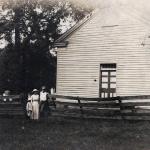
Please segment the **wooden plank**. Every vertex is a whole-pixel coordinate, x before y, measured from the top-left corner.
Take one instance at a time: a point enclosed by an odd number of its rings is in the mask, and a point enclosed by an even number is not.
[[[6,113],[8,112],[4,113],[0,112],[0,115],[7,115],[11,116],[16,115],[24,115],[24,112],[18,112]]]
[[[93,107],[97,108],[102,107],[109,107],[107,108],[115,107],[119,107],[120,106],[119,103],[114,103],[116,102],[111,103],[113,102],[109,103],[104,103],[98,102],[96,103],[89,102],[85,103],[82,103],[82,107]],[[71,106],[79,106],[79,104],[78,103],[64,102],[56,102],[56,104],[66,105]]]
[[[21,105],[21,102],[8,102],[0,101],[0,106],[7,105]]]
[[[150,102],[127,102],[125,103],[121,103],[121,106],[150,106]]]
[[[81,99],[79,100],[90,101],[112,101],[117,100],[120,98],[118,97],[104,98],[92,98],[78,97],[70,96],[56,95],[50,95],[51,98],[59,98],[63,99],[76,100]]]
[[[150,95],[142,95],[138,96],[128,96],[118,97],[122,100],[130,100],[143,99],[150,99]]]
[[[4,96],[0,95],[0,99],[6,98],[19,99],[22,97],[19,95],[14,95]]]
[[[109,108],[98,109],[86,107],[82,110],[89,112],[93,113],[91,112],[103,113],[101,114],[105,113],[109,113],[120,112],[120,109],[119,108],[115,108],[107,109]],[[66,108],[59,108],[55,110],[57,111],[72,112],[76,112],[80,113],[80,108],[78,107],[68,107]]]
[[[124,113],[120,113],[124,116],[150,116],[150,112],[148,113],[137,113],[133,112],[135,113],[131,112],[126,112],[128,113],[122,112]]]
[[[0,109],[0,112],[24,112],[24,110],[22,109]]]
[[[120,110],[116,110],[114,109],[115,110],[110,109],[112,110],[104,109],[101,110],[100,108],[99,111],[97,108],[96,110],[90,109],[84,109],[84,114],[89,115],[103,116],[114,116],[116,115],[120,116]]]
[[[121,96],[106,98],[92,98],[78,97],[70,96],[56,95],[50,95],[50,97],[57,98],[67,99],[72,100],[79,100],[77,99],[88,101],[109,101],[120,100],[118,99],[123,100],[129,100],[144,99],[150,99],[150,95],[146,95],[134,96],[125,96],[119,97]]]
[[[113,107],[111,108],[115,107],[119,107],[120,106],[119,103],[82,103],[82,106],[85,107],[96,107],[97,108],[102,107],[106,107],[110,108]]]
[[[7,108],[0,108],[0,111],[4,111],[2,110],[7,111],[7,110],[10,111],[15,111],[22,110],[20,111],[24,110],[20,107],[9,107]]]

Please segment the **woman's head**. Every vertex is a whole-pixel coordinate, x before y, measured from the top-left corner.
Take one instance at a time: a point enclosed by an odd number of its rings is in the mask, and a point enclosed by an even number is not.
[[[33,89],[32,93],[34,94],[38,94],[39,91],[37,89]]]

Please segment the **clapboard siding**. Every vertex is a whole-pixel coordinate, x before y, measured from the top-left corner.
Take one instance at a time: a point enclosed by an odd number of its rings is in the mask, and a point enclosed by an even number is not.
[[[100,64],[105,63],[117,63],[117,95],[123,96],[130,95],[144,95],[149,93],[150,89],[150,37],[149,39],[150,31],[150,26],[141,21],[138,17],[133,17],[134,15],[130,14],[130,16],[127,12],[120,9],[107,8],[102,10],[83,26],[71,36],[68,38],[69,44],[67,48],[62,48],[58,50],[57,71],[57,94],[76,96],[95,97],[99,97],[100,68]],[[113,27],[106,27],[110,25],[117,25]]]

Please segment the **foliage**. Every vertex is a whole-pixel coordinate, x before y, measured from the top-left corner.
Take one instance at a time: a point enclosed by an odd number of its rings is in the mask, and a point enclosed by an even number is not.
[[[45,85],[50,88],[51,87],[55,87],[56,69],[56,58],[50,53],[49,49],[56,39],[62,34],[62,30],[61,23],[69,22],[69,27],[71,26],[76,22],[83,18],[83,17],[92,10],[75,6],[71,2],[63,1],[55,1],[47,0],[43,1],[37,0],[19,0],[15,1],[13,0],[9,0],[4,3],[3,8],[3,13],[1,13],[0,23],[1,27],[0,34],[0,38],[6,40],[8,44],[5,48],[1,50],[0,59],[0,66],[1,70],[0,75],[0,91],[7,89],[13,90],[18,92],[31,90],[33,88],[38,88],[43,85]]]

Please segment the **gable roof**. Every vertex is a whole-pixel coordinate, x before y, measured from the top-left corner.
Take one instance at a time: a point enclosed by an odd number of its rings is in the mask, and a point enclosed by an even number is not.
[[[56,40],[53,46],[54,47],[66,47],[68,45],[68,41],[65,41],[69,36],[82,26],[91,19],[94,15],[95,13],[96,15],[97,10],[94,10],[93,12],[88,15],[83,18],[85,19],[83,19],[77,23],[72,27],[68,30],[61,36]]]
[[[119,4],[111,6],[110,5],[108,6],[103,7],[105,8],[100,8],[93,11],[90,15],[86,16],[83,20],[80,21],[71,28],[66,32],[59,38],[56,40],[53,46],[54,47],[66,47],[68,45],[68,41],[65,41],[65,40],[81,27],[87,22],[87,21],[92,19],[94,14],[98,14],[97,12],[101,13],[102,9],[110,8],[111,7],[115,7],[115,9],[118,9],[118,12],[122,12],[128,14],[128,16],[129,16],[143,23],[148,26],[150,26],[150,18],[149,20],[150,13],[150,9],[145,9],[145,7],[138,7],[138,5],[136,6],[128,4],[120,5],[121,4],[117,5]]]

